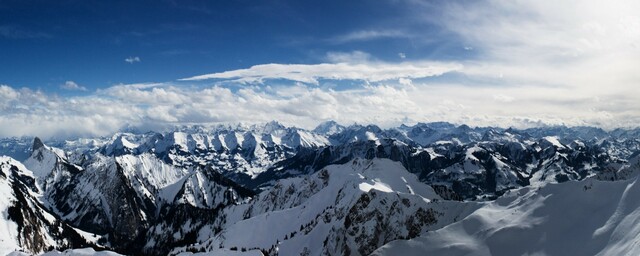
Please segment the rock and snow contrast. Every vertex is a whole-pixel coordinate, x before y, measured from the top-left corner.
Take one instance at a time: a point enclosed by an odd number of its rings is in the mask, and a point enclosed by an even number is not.
[[[287,127],[277,122],[250,126],[232,125],[179,127],[165,132],[125,132],[106,137],[66,140],[30,138],[4,138],[0,143],[0,178],[0,209],[3,213],[0,226],[0,254],[25,255],[37,254],[58,255],[191,255],[426,255],[640,255],[640,201],[637,181],[640,170],[640,129],[619,129],[610,131],[589,127],[547,127],[524,129],[458,126],[441,122],[385,129],[372,125],[343,126],[330,120],[311,130]]]

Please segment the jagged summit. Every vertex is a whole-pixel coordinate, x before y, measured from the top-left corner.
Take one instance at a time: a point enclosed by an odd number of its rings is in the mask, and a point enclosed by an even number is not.
[[[35,151],[43,147],[45,147],[45,145],[39,137],[35,137],[33,141],[32,148],[33,151]]]
[[[262,133],[269,134],[270,134],[287,129],[287,127],[275,120],[274,120],[267,123],[262,126]]]
[[[331,120],[320,123],[313,131],[313,132],[326,135],[332,135],[344,131],[346,127],[343,126],[332,120]]]
[[[209,127],[193,126],[164,132],[118,133],[111,136],[63,141],[43,141],[38,138],[4,140],[0,145],[14,150],[22,145],[31,153],[15,176],[10,165],[19,166],[14,161],[0,173],[0,183],[7,181],[6,192],[31,198],[20,205],[25,213],[40,207],[50,213],[43,218],[27,217],[46,229],[59,224],[76,227],[84,239],[124,254],[164,255],[201,251],[224,253],[243,250],[271,255],[278,250],[284,254],[337,254],[366,255],[392,240],[418,238],[431,231],[457,222],[496,199],[534,187],[581,182],[588,188],[590,179],[611,180],[629,179],[640,173],[640,130],[601,131],[597,129],[558,127],[519,130],[514,128],[474,127],[444,123],[421,123],[385,129],[375,125],[353,125],[346,127],[329,120],[312,131],[284,125],[275,121],[265,124]],[[16,244],[6,248],[36,253],[43,249]],[[17,234],[18,228],[8,224],[6,234]],[[26,192],[13,192],[15,185],[27,188]],[[247,235],[247,230],[260,235],[260,240]]]

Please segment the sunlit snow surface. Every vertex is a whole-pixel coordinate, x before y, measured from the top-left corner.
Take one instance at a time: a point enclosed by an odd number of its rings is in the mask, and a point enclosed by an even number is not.
[[[236,130],[208,132],[175,131],[163,134],[118,134],[103,140],[81,141],[92,145],[85,158],[72,145],[61,150],[51,146],[44,146],[21,164],[9,158],[0,158],[3,174],[10,178],[0,180],[0,208],[4,213],[0,223],[0,255],[27,251],[17,238],[20,234],[14,221],[8,219],[7,210],[17,199],[11,187],[16,182],[9,169],[14,164],[23,176],[35,178],[37,189],[29,189],[29,208],[36,208],[36,201],[63,220],[70,221],[85,215],[93,216],[104,211],[104,216],[114,216],[104,196],[111,191],[115,173],[121,173],[135,197],[147,200],[156,206],[187,205],[202,209],[212,209],[220,205],[226,205],[214,216],[201,215],[173,221],[178,227],[173,229],[160,225],[153,226],[156,233],[168,232],[168,236],[183,238],[185,233],[195,234],[196,244],[189,247],[167,247],[177,254],[206,250],[200,255],[261,255],[255,248],[268,249],[276,246],[281,255],[296,255],[308,251],[309,255],[344,254],[338,246],[349,246],[352,255],[359,255],[356,249],[368,245],[378,255],[640,255],[640,193],[636,177],[640,168],[637,137],[591,141],[565,137],[545,132],[530,138],[506,131],[481,130],[473,132],[454,131],[450,134],[427,129],[381,130],[374,126],[320,127],[336,136],[325,136],[307,131],[284,128],[275,122],[259,130]],[[332,144],[326,152],[337,152],[335,159],[310,158],[331,165],[290,176],[276,176],[260,194],[240,198],[236,195],[225,196],[232,188],[212,182],[210,170],[196,167],[209,163],[218,171],[241,172],[253,178],[278,161],[291,157],[298,145],[307,149]],[[452,186],[450,182],[468,179],[484,180],[483,176],[490,171],[495,175],[495,190],[507,192],[495,201],[445,201],[427,184]],[[376,158],[369,160],[368,148],[379,150],[387,156],[400,152],[397,158],[428,156],[430,163],[451,161],[418,180],[416,169],[409,173],[402,163]],[[63,186],[71,177],[76,177],[79,185],[63,201],[73,209],[63,213],[53,206],[47,188],[54,184]],[[435,210],[438,222],[421,227],[411,240],[406,240],[408,219],[420,209]],[[53,251],[47,255],[115,255],[90,249]],[[383,243],[372,236],[381,222],[396,228]],[[162,235],[144,242],[147,249],[167,244]],[[88,241],[96,242],[101,236],[75,228],[75,232]],[[570,176],[586,169],[585,177],[575,177],[559,184],[557,173]],[[80,202],[97,204],[97,211],[88,211]],[[57,218],[45,211],[41,219],[51,223]],[[62,246],[45,233],[46,245]],[[346,215],[356,216],[359,220],[346,225]],[[523,175],[530,183],[522,185],[517,174]],[[357,229],[364,238],[346,233]],[[365,196],[371,199],[368,205],[359,204]],[[606,154],[607,161],[590,161]],[[144,220],[155,212],[141,212]],[[193,224],[207,218],[211,221],[201,225]],[[300,161],[291,168],[312,162]],[[532,157],[515,161],[529,153]],[[594,147],[603,152],[591,152]],[[585,160],[575,156],[590,156]]]
[[[419,182],[415,175],[408,172],[400,163],[385,159],[375,159],[371,160],[357,159],[346,164],[329,166],[310,177],[285,179],[280,181],[270,190],[263,192],[248,204],[235,206],[225,209],[224,218],[227,222],[221,233],[214,235],[207,227],[199,231],[201,247],[214,252],[232,247],[243,248],[268,248],[277,243],[281,255],[296,255],[308,248],[310,255],[321,255],[325,249],[330,254],[335,248],[327,250],[328,246],[322,245],[326,239],[333,243],[333,236],[340,236],[345,224],[344,215],[365,196],[376,197],[362,211],[385,212],[394,204],[402,205],[396,212],[385,217],[391,223],[398,226],[398,234],[405,232],[404,222],[419,209],[433,209],[442,213],[438,218],[438,222],[427,228],[436,229],[452,222],[460,216],[465,216],[477,207],[478,203],[463,204],[458,202],[442,201],[429,185]],[[369,233],[375,232],[375,222],[368,221],[351,224],[360,226]],[[354,249],[364,246],[360,242],[349,240],[347,245]],[[303,225],[311,228],[302,230]],[[338,249],[332,253],[341,253]],[[290,236],[294,231],[296,236]],[[249,210],[251,215],[246,215]]]
[[[569,182],[561,184],[549,184],[539,188],[527,187],[515,190],[479,209],[461,221],[436,231],[426,233],[422,236],[413,240],[392,242],[378,249],[373,255],[640,255],[640,183],[636,177],[629,180],[610,182],[589,179],[579,182]]]

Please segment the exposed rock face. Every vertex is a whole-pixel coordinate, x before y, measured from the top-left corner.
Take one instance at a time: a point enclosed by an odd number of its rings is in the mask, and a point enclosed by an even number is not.
[[[32,149],[34,151],[38,150],[39,149],[44,147],[44,143],[42,142],[40,138],[36,137],[35,137],[33,142]]]
[[[0,237],[3,242],[0,248],[0,253],[5,254],[18,248],[29,254],[36,254],[55,249],[62,250],[69,248],[96,246],[80,235],[68,225],[60,221],[53,215],[43,208],[36,196],[39,192],[34,177],[22,164],[8,157],[0,157],[0,191],[3,201],[0,205],[0,211],[5,213],[6,218],[0,219],[4,227],[16,229],[4,230]],[[7,248],[3,247],[12,244],[17,247]]]
[[[181,129],[165,133],[120,133],[108,138],[91,139],[89,144],[65,142],[54,148],[36,137],[31,144],[32,152],[23,164],[7,159],[0,174],[0,190],[6,198],[7,223],[12,223],[9,241],[15,241],[13,247],[32,253],[55,249],[104,246],[125,254],[163,255],[188,251],[226,252],[235,250],[290,255],[316,255],[320,253],[332,255],[366,255],[394,240],[415,238],[458,221],[488,202],[524,187],[596,179],[602,180],[625,180],[640,173],[640,140],[634,131],[607,131],[583,128],[555,128],[522,130],[457,126],[445,123],[434,123],[383,129],[373,125],[344,127],[332,122],[325,123],[314,131],[292,128],[273,122],[261,127],[217,129]],[[1,145],[17,152],[19,148]]]
[[[65,153],[57,149],[48,147],[43,144],[35,149],[26,163],[40,174],[32,179],[33,189],[37,189],[36,182],[42,185],[44,202],[60,219],[88,232],[104,235],[103,242],[119,252],[136,254],[141,252],[147,240],[154,237],[151,227],[160,228],[170,226],[176,230],[185,222],[199,220],[203,223],[193,225],[203,225],[215,219],[215,212],[228,205],[237,203],[254,193],[218,173],[211,167],[197,167],[191,172],[182,168],[170,166],[151,154],[129,155],[107,157],[98,153],[85,158],[82,166],[71,164]],[[171,248],[194,241],[193,236],[181,236],[167,240],[173,233],[162,233],[162,244],[147,252],[158,254],[166,254]],[[34,144],[42,143],[36,140]]]

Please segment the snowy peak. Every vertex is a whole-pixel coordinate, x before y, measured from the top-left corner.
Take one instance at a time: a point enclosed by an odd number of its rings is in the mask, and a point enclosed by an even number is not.
[[[398,163],[384,159],[356,159],[345,164],[328,166],[315,174],[302,178],[294,178],[281,180],[270,189],[261,193],[245,204],[230,207],[226,209],[221,217],[225,221],[219,223],[222,227],[222,231],[216,234],[216,225],[206,226],[199,231],[198,244],[183,248],[176,249],[173,253],[191,250],[204,250],[214,254],[221,253],[232,248],[254,248],[268,252],[275,250],[284,255],[337,255],[341,254],[366,255],[386,243],[395,239],[412,238],[428,230],[432,230],[445,225],[463,214],[456,203],[435,203],[440,199],[430,187],[421,182]],[[251,230],[252,236],[246,236],[247,230]],[[447,213],[444,208],[450,209]]]
[[[36,137],[34,140],[34,149],[28,159],[24,161],[25,166],[32,171],[34,176],[38,178],[42,182],[44,187],[49,182],[53,182],[52,177],[58,177],[64,173],[71,172],[76,172],[81,169],[69,163],[63,150],[57,148],[45,146],[40,139]],[[44,181],[45,179],[49,179],[49,181]]]
[[[558,137],[556,136],[547,136],[542,138],[541,143],[545,148],[550,146],[555,148],[558,149],[563,149],[567,148],[560,142]]]
[[[347,128],[343,126],[332,120],[329,121],[327,121],[323,122],[316,127],[313,131],[313,132],[324,135],[331,135],[342,132]]]
[[[32,172],[27,169],[23,164],[16,160],[12,158],[5,156],[0,156],[0,177],[7,179],[11,179],[14,175],[25,176],[33,178]]]
[[[32,255],[42,253],[52,249],[62,249],[70,247],[84,247],[93,246],[73,228],[64,223],[57,220],[55,216],[44,209],[38,199],[39,192],[36,186],[35,179],[27,169],[20,163],[8,157],[0,157],[0,205],[0,211],[4,213],[0,219],[0,254],[8,254],[15,251],[21,251]]]
[[[491,246],[505,237],[496,234],[512,229],[527,234],[539,226],[546,229],[559,223],[543,224],[557,215],[545,204],[554,202],[554,207],[562,208],[561,199],[589,200],[593,197],[573,196],[583,191],[612,192],[609,202],[625,202],[616,206],[607,205],[604,199],[581,213],[602,209],[618,216],[636,214],[626,189],[636,191],[634,178],[640,173],[640,142],[638,130],[605,131],[582,127],[551,127],[523,130],[434,123],[425,123],[388,129],[372,125],[355,125],[344,127],[332,121],[322,124],[313,131],[286,126],[274,121],[263,125],[201,126],[182,127],[163,132],[128,132],[106,137],[44,142],[38,138],[15,138],[1,141],[0,149],[33,151],[23,165],[7,158],[0,158],[0,199],[0,210],[7,209],[4,222],[0,223],[0,253],[6,240],[11,250],[20,249],[29,254],[40,253],[43,249],[85,246],[72,243],[79,237],[125,254],[162,255],[204,251],[211,254],[237,252],[291,255],[367,255],[393,241],[409,239],[409,247],[424,248],[412,242],[434,244],[452,239],[455,246],[467,243],[490,252],[502,249]],[[619,229],[612,237],[628,239],[624,244],[613,244],[608,248],[627,248],[638,237],[636,228],[626,228],[633,218],[618,222],[622,216],[599,222],[599,229],[579,233],[601,241],[609,240],[609,231]],[[78,228],[59,237],[66,224]],[[614,189],[603,189],[605,182],[622,185]],[[40,231],[27,234],[19,225]],[[25,221],[18,223],[18,211]],[[571,189],[547,190],[566,186]],[[460,234],[464,241],[453,239]],[[541,239],[525,241],[534,244]]]
[[[134,153],[132,152],[139,146],[127,140],[127,134],[117,134],[113,136],[111,141],[107,143],[101,151],[106,155],[111,155],[115,156]]]
[[[277,121],[274,120],[267,123],[260,129],[256,129],[257,131],[262,133],[265,134],[280,135],[278,134],[284,133],[282,132],[288,128]]]
[[[379,138],[385,138],[387,137],[383,130],[377,126],[373,125],[361,126],[363,125],[352,125],[343,130],[342,132],[333,134],[329,137],[331,144],[336,145],[346,144],[354,142],[363,141],[379,141]]]

